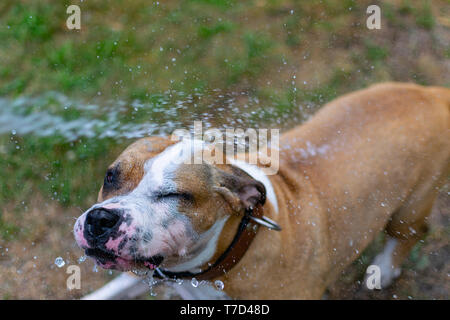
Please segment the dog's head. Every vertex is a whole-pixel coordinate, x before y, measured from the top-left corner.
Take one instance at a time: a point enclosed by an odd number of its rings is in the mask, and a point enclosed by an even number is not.
[[[230,165],[215,165],[203,162],[199,164],[188,164],[186,158],[192,156],[190,145],[184,142],[175,143],[166,138],[151,137],[139,140],[128,147],[108,169],[96,204],[80,216],[75,223],[74,232],[78,245],[103,268],[120,270],[124,271],[144,268],[153,269],[159,265],[170,268],[188,268],[197,267],[207,262],[215,252],[215,245],[226,220],[230,215],[241,214],[248,208],[265,201],[265,186],[237,167]]]

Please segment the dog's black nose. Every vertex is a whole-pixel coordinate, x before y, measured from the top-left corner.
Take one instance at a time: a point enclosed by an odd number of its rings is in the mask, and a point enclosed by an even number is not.
[[[102,208],[98,208],[88,212],[86,219],[85,226],[86,237],[89,242],[95,242],[102,239],[106,240],[107,238],[117,226],[120,219],[120,215],[118,211],[107,209]]]

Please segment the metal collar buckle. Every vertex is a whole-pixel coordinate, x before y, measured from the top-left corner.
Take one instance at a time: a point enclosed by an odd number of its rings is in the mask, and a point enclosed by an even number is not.
[[[253,216],[250,215],[249,218],[255,222],[263,226],[268,228],[268,229],[277,231],[281,231],[282,229],[276,222],[264,216],[260,217],[262,218],[257,218]]]

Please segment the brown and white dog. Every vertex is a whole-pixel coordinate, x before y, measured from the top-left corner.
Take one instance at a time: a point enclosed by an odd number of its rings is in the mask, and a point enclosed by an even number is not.
[[[386,248],[373,262],[381,268],[382,286],[387,286],[400,272],[401,264],[411,248],[425,234],[425,223],[439,189],[449,173],[450,143],[450,89],[434,87],[424,87],[412,84],[386,83],[340,97],[326,105],[309,121],[283,134],[280,141],[279,172],[267,177],[259,167],[246,164],[184,164],[180,159],[184,142],[175,143],[167,138],[154,137],[144,138],[130,145],[108,169],[97,203],[78,218],[73,231],[78,245],[102,267],[123,270],[164,268],[173,272],[195,272],[206,268],[224,252],[234,237],[246,209],[262,204],[263,215],[275,221],[283,228],[281,232],[260,228],[242,259],[218,279],[224,283],[224,291],[229,297],[241,299],[320,299],[325,290],[368,245],[380,231],[387,230]]]

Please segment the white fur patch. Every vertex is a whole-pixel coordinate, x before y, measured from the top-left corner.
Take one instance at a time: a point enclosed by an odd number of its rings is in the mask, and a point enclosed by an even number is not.
[[[200,267],[210,260],[215,253],[218,240],[226,221],[227,221],[228,217],[225,217],[215,222],[213,226],[207,231],[202,234],[196,245],[197,247],[206,246],[200,253],[190,260],[169,269],[170,271],[175,272],[185,271],[198,272]],[[191,249],[195,251],[195,248]]]
[[[197,140],[189,140],[187,139],[168,147],[158,155],[153,158],[148,160],[145,165],[145,170],[146,174],[142,180],[151,178],[152,187],[155,188],[161,187],[164,183],[164,174],[168,171],[175,172],[179,165],[185,162],[192,157],[192,147],[193,145],[196,151],[201,146],[202,142]]]

